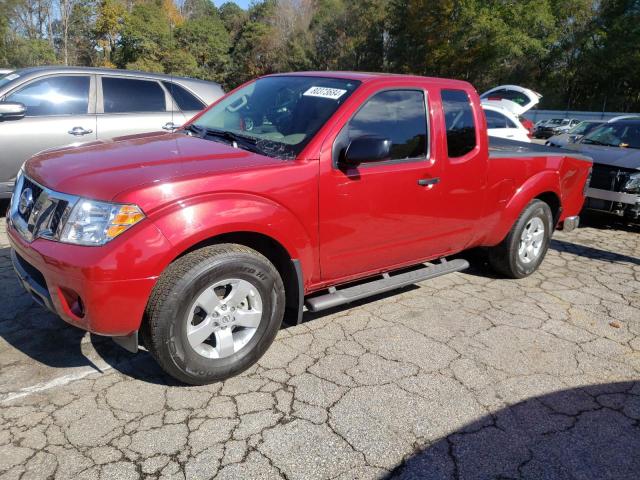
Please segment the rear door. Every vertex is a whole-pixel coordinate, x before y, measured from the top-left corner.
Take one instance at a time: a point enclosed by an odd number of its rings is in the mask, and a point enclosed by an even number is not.
[[[129,77],[108,76],[99,76],[97,123],[97,139],[108,139],[113,137],[171,129],[171,124],[175,119],[175,113],[170,110],[170,97],[158,80]]]
[[[22,163],[35,154],[43,150],[96,139],[95,90],[94,75],[81,74],[60,74],[36,78],[19,86],[5,96],[4,101],[23,103],[27,108],[25,117],[18,120],[0,122],[0,183],[9,182],[14,179]]]
[[[337,135],[327,140],[328,148],[323,147],[320,182],[320,255],[323,280],[336,280],[366,274],[437,255],[444,247],[444,242],[439,242],[439,208],[441,197],[439,184],[442,166],[429,146],[426,100],[426,91],[415,89],[396,88],[387,90],[367,92],[368,97]],[[381,137],[392,141],[390,159],[380,162],[364,162],[356,167],[345,167],[338,162],[340,157],[352,139],[367,136]]]

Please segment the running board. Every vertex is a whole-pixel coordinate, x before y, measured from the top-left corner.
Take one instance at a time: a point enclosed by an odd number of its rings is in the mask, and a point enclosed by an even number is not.
[[[461,258],[450,261],[446,261],[415,270],[394,275],[383,274],[383,277],[366,283],[340,289],[331,288],[329,293],[309,298],[305,302],[308,309],[313,312],[324,310],[355,301],[374,295],[382,293],[447,274],[463,270],[469,267],[469,263]]]

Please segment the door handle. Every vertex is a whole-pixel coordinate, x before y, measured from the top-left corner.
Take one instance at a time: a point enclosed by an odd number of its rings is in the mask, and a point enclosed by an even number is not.
[[[166,124],[162,126],[162,129],[170,131],[172,131],[178,128],[173,122],[167,122]]]
[[[77,126],[69,130],[68,133],[75,136],[81,136],[93,133],[93,129],[84,129],[83,127]]]
[[[419,179],[418,181],[418,185],[423,186],[433,186],[439,183],[440,179],[439,177],[432,177],[434,178]]]

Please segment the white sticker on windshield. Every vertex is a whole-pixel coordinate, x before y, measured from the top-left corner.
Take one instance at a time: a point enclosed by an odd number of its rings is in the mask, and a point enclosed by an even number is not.
[[[15,74],[10,74],[5,77],[4,76],[5,80],[13,80],[19,77],[19,75],[14,73]]]
[[[318,97],[336,100],[338,99],[347,92],[347,90],[332,88],[325,87],[313,86],[306,91],[303,95],[308,96]]]

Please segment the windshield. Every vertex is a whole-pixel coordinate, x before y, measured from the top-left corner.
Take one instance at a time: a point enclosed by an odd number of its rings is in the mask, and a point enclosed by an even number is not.
[[[582,139],[582,143],[616,147],[631,148],[637,149],[640,148],[640,120],[634,121],[619,121],[614,123],[606,124],[594,130]]]
[[[568,131],[569,134],[578,135],[583,135],[589,132],[598,126],[602,124],[602,122],[591,122],[583,121]]]
[[[547,125],[560,125],[563,123],[563,119],[552,119],[547,122]]]
[[[196,133],[201,132],[201,137],[232,143],[241,148],[248,147],[242,139],[251,140],[251,148],[265,155],[286,159],[295,158],[329,118],[360,84],[359,81],[318,77],[298,76],[273,76],[259,79],[225,98],[203,114],[194,123]]]

